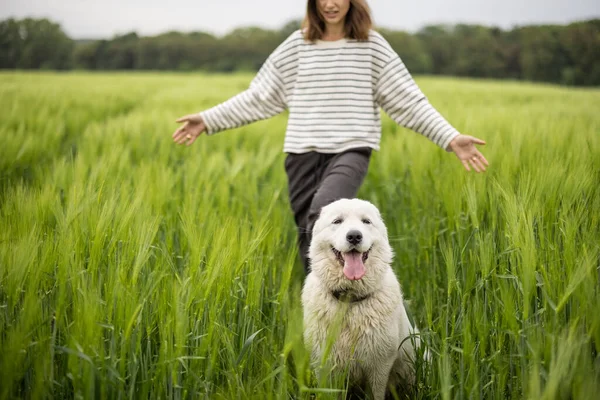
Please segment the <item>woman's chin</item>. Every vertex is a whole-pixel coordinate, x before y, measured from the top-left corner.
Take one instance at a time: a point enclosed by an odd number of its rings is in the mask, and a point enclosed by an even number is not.
[[[333,18],[334,17],[330,18],[325,18],[325,22],[328,24],[335,25],[339,24],[342,22],[342,18],[337,17]]]

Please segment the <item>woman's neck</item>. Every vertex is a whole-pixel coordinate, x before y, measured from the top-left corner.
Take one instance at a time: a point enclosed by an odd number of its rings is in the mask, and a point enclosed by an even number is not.
[[[340,25],[326,25],[325,30],[325,31],[321,40],[326,41],[334,41],[342,39],[346,36],[345,28],[343,24],[338,24]]]

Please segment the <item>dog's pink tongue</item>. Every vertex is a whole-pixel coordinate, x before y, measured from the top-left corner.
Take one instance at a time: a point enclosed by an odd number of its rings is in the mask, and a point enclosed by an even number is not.
[[[358,280],[362,278],[365,274],[365,267],[362,258],[362,253],[356,252],[350,252],[346,253],[342,253],[345,262],[344,265],[343,272],[346,277],[351,280]]]

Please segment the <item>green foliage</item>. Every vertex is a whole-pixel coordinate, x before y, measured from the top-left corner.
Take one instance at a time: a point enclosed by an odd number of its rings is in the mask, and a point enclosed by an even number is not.
[[[0,139],[0,398],[199,398],[222,399],[336,399],[345,386],[343,379],[316,379],[308,365],[308,355],[303,346],[300,295],[302,268],[297,256],[293,218],[289,208],[281,148],[286,115],[199,140],[191,147],[178,147],[170,140],[178,116],[214,105],[246,87],[253,75],[99,74],[4,73],[0,75]],[[600,116],[597,111],[600,92],[524,84],[430,78],[417,79],[431,101],[460,131],[484,138],[489,144],[482,150],[492,165],[486,175],[467,174],[455,157],[384,117],[382,151],[375,153],[360,195],[381,208],[396,256],[393,266],[402,284],[410,313],[421,329],[433,359],[420,370],[416,398],[470,399],[591,399],[600,391],[600,278],[598,272],[600,257]]]
[[[546,26],[542,27],[530,27],[524,28],[519,31],[519,35],[522,43],[521,56],[521,62],[524,78],[530,80],[557,82],[561,82],[563,72],[569,65],[569,61],[565,49],[563,49],[559,40],[562,27],[558,26]]]
[[[0,21],[0,68],[23,69],[49,69],[60,70],[72,68],[73,41],[64,34],[59,25],[45,19],[37,20],[28,18],[20,21],[12,19]]]
[[[473,25],[458,25],[454,26],[436,25],[423,28],[417,35],[432,60],[432,72],[436,74],[477,77],[521,79],[575,85],[600,85],[598,74],[600,67],[600,23],[596,20],[570,24],[566,26],[532,26],[517,28],[509,31]]]
[[[413,74],[429,74],[489,78],[505,78],[558,83],[569,85],[600,86],[600,20],[595,19],[563,26],[528,26],[505,31],[495,27],[459,24],[455,26],[435,25],[425,27],[415,34],[381,28],[380,31],[400,56]],[[300,21],[290,21],[278,30],[267,30],[256,27],[238,28],[221,38],[202,32],[183,33],[169,32],[153,37],[140,37],[134,32],[109,39],[77,41],[75,45],[62,32],[59,26],[46,20],[28,20],[18,21],[11,19],[0,23],[0,68],[25,68],[111,70],[150,70],[231,72],[236,71],[257,71],[272,51],[294,31],[300,27]]]
[[[421,40],[432,59],[432,72],[435,74],[445,74],[450,72],[445,69],[454,62],[455,54],[455,49],[452,37],[452,28],[449,26],[441,25],[437,26],[434,25],[430,26],[426,26],[417,33],[417,37]]]
[[[578,23],[570,25],[568,29],[562,29],[560,36],[561,45],[565,50],[570,61],[570,65],[563,71],[562,77],[564,82],[568,84],[585,85],[597,85],[600,80],[600,20],[596,20],[586,23]]]
[[[394,31],[383,29],[377,30],[382,34],[399,55],[411,73],[416,74],[425,74],[433,72],[433,62],[430,54],[426,52],[422,41],[416,36],[400,31]]]

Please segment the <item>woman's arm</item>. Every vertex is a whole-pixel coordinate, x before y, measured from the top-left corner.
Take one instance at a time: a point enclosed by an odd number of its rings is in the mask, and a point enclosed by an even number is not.
[[[283,82],[279,73],[270,58],[263,65],[257,75],[251,83],[249,89],[210,109],[199,113],[205,124],[208,134],[239,127],[257,121],[269,118],[283,112],[286,108],[286,99]]]
[[[279,114],[286,108],[286,101],[283,83],[277,70],[269,57],[251,83],[249,89],[212,108],[200,113],[183,116],[175,122],[185,123],[173,133],[173,139],[176,143],[191,145],[201,133],[213,134],[224,130],[238,127]]]
[[[449,124],[434,108],[416,84],[399,56],[395,55],[386,65],[379,76],[375,89],[375,97],[377,102],[388,115],[401,126],[408,128],[423,135],[444,149],[447,149],[449,144],[460,133]]]
[[[176,143],[190,145],[204,132],[211,134],[224,130],[239,127],[260,120],[269,118],[283,112],[287,107],[286,89],[279,68],[282,59],[289,60],[297,51],[298,43],[304,40],[300,30],[290,35],[287,39],[276,48],[263,65],[247,90],[214,107],[199,113],[185,116],[178,119],[177,123],[185,123],[173,133],[173,138]]]
[[[253,122],[272,117],[286,110],[286,100],[283,82],[277,69],[269,58],[263,65],[247,90],[216,106],[200,113],[209,135],[223,130],[236,128]]]
[[[433,107],[414,81],[411,75],[397,54],[393,53],[390,60],[383,69],[380,74],[375,87],[375,99],[385,112],[400,125],[423,135],[447,151],[453,151],[461,161],[467,170],[470,170],[469,164],[478,172],[485,171],[485,167],[488,163],[481,153],[475,148],[474,144],[486,144],[482,140],[461,134]]]

